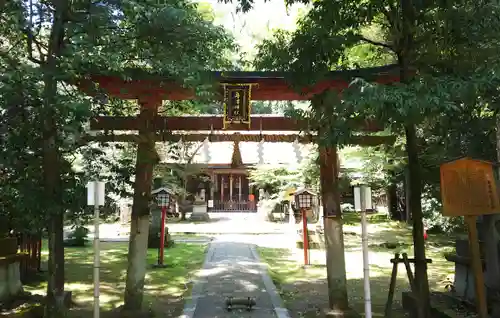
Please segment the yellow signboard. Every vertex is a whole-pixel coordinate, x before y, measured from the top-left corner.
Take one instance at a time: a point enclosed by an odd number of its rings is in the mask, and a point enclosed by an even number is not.
[[[441,180],[441,190],[444,216],[474,216],[499,213],[500,207],[499,196],[497,190],[495,176],[492,163],[484,161],[467,158],[463,158],[455,161],[443,164],[440,168]]]

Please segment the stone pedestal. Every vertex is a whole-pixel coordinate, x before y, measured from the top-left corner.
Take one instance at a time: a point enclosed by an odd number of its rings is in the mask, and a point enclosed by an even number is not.
[[[161,208],[155,208],[151,210],[149,231],[148,240],[148,248],[158,248],[160,244],[161,228],[162,213]],[[167,223],[165,226],[165,247],[169,247],[172,242],[170,238],[168,231]]]
[[[0,303],[7,301],[13,297],[17,295],[23,291],[22,285],[20,277],[20,259],[25,255],[10,255],[12,256],[0,257]]]
[[[315,224],[308,224],[308,239],[309,249],[325,249],[324,232],[322,227]],[[296,247],[303,249],[303,234],[302,223],[300,223],[300,227],[297,231]]]
[[[190,218],[190,220],[195,221],[207,221],[210,219],[206,202],[202,201],[204,202],[195,202],[192,207],[192,212]]]
[[[456,239],[456,253],[445,255],[446,259],[455,263],[455,276],[453,285],[456,296],[465,298],[475,304],[475,279],[469,252],[469,244],[468,239],[464,238]],[[500,307],[496,300],[500,290],[496,287],[494,283],[488,280],[489,275],[488,270],[488,265],[485,259],[486,247],[484,242],[485,238],[485,230],[483,229],[482,218],[478,218],[477,225],[479,240],[481,260],[485,281],[486,293],[489,306],[493,309],[495,313],[500,314]],[[500,246],[497,242],[497,257],[500,255]]]
[[[454,287],[456,296],[465,298],[474,303],[475,299],[475,283],[474,274],[472,269],[472,265],[469,253],[469,243],[467,239],[456,239],[456,254],[449,254],[445,256],[446,259],[455,263],[455,270]],[[483,272],[485,272],[485,264],[484,259],[482,256]],[[483,245],[481,241],[480,243],[481,249]],[[481,255],[483,255],[483,251],[481,250]]]

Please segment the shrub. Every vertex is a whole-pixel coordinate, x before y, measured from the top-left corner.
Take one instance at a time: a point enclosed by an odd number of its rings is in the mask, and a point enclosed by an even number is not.
[[[89,231],[86,227],[82,226],[76,226],[72,232],[68,235],[68,239],[66,240],[65,241],[65,245],[68,246],[77,247],[81,247],[85,246],[88,240],[88,237]]]
[[[422,193],[422,210],[424,218],[424,221],[428,231],[438,233],[450,233],[464,229],[464,223],[463,218],[459,217],[455,218],[447,217],[442,216],[442,205],[439,199],[431,195],[427,192]]]

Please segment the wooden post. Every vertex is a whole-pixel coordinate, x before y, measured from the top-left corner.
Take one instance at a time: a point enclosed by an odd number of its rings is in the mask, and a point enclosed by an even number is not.
[[[308,238],[307,219],[307,210],[304,208],[301,209],[302,214],[303,228],[303,241],[304,261],[304,265],[309,265],[309,245]]]
[[[165,239],[165,223],[167,210],[167,206],[162,206],[161,209],[161,219],[160,236],[161,234],[160,241],[160,245],[159,254],[158,265],[162,266],[163,264],[164,266],[164,257]]]
[[[385,308],[385,313],[384,317],[386,318],[390,318],[392,314],[392,306],[396,283],[400,256],[397,252],[394,259],[390,261],[393,263],[393,267],[391,275],[390,285],[389,288],[388,297]]]
[[[340,206],[340,198],[338,176],[340,167],[336,147],[320,147],[320,173],[321,193],[323,205],[324,221],[324,229],[326,253],[327,278],[330,309],[335,310],[341,313],[349,310],[347,292],[347,284],[345,264],[345,256],[342,225],[342,218]]]
[[[221,174],[220,177],[220,202],[221,206],[223,206],[224,194],[224,175]]]
[[[231,202],[233,199],[233,176],[231,173],[229,176],[229,198]]]
[[[482,264],[477,230],[476,223],[476,216],[464,216],[468,227],[469,245],[470,255],[473,269],[474,273],[475,283],[475,294],[477,307],[479,315],[479,318],[487,318],[488,316],[486,297],[485,292],[485,288]]]
[[[212,171],[211,174],[210,194],[210,200],[214,201],[215,197],[214,199],[215,194],[215,190],[217,187],[217,181],[216,176],[214,171]]]
[[[42,238],[41,233],[38,237],[38,241],[37,246],[38,246],[37,253],[37,271],[40,272],[41,270],[41,258],[42,242]]]
[[[238,184],[239,188],[238,195],[238,201],[241,202],[242,192],[242,176],[240,175],[238,175]]]
[[[419,300],[420,300],[418,289],[415,283],[415,279],[411,269],[410,262],[409,262],[407,253],[403,253],[402,255],[403,261],[407,274],[408,279],[413,295],[417,302],[417,308],[420,308],[421,305]]]

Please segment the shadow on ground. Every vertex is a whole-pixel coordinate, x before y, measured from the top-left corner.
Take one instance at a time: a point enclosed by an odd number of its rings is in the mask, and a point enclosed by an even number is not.
[[[267,263],[269,272],[280,292],[293,318],[304,317],[315,317],[322,316],[322,312],[328,307],[328,289],[326,279],[325,252],[320,250],[310,254],[313,265],[304,269],[302,263],[290,249],[267,248],[259,247],[259,252],[263,261]],[[390,281],[392,266],[390,260],[394,255],[394,249],[370,248],[370,276],[373,317],[383,317]],[[363,295],[363,269],[362,252],[359,248],[353,249],[346,248],[345,254],[348,294],[350,306],[361,314],[364,310]],[[427,257],[432,259],[433,263],[429,265],[428,275],[430,288],[437,291],[443,291],[447,281],[453,272],[453,264],[445,260],[443,256],[443,248],[438,244],[429,244],[427,251]],[[404,265],[399,264],[393,308],[393,318],[399,318],[406,317],[401,305],[401,293],[410,289]],[[397,252],[407,252],[412,255],[411,249],[401,249]],[[397,236],[391,239],[397,241]],[[435,240],[440,243],[440,238]],[[298,254],[303,253],[299,249]]]
[[[325,279],[315,279],[317,280],[299,281],[292,284],[282,284],[277,286],[289,311],[292,318],[313,317],[319,317],[323,316],[328,307],[328,287]],[[371,277],[372,299],[372,307],[373,317],[383,317],[389,282],[386,277]],[[363,279],[348,279],[348,292],[349,304],[357,313],[364,314],[363,289]],[[401,292],[406,290],[407,283],[402,279],[398,279],[396,293],[397,299],[393,302],[392,318],[399,318],[407,317],[401,305],[400,296]]]
[[[204,260],[207,244],[176,243],[173,247],[165,250],[165,258],[164,263],[170,265],[166,268],[160,269],[153,269],[152,265],[157,263],[157,249],[149,249],[147,256],[148,269],[146,275],[143,309],[169,317],[173,317],[182,313],[184,302],[184,296],[190,292],[190,282],[196,271],[200,269]],[[70,317],[90,317],[93,301],[93,252],[91,246],[80,248],[65,248],[65,256],[66,290],[73,291],[73,299],[76,304],[71,313]],[[110,311],[122,305],[125,285],[128,251],[128,243],[122,242],[101,242],[100,297],[101,307],[104,312]],[[45,294],[46,282],[24,286],[27,291],[39,294]],[[47,257],[46,249],[43,256]]]

